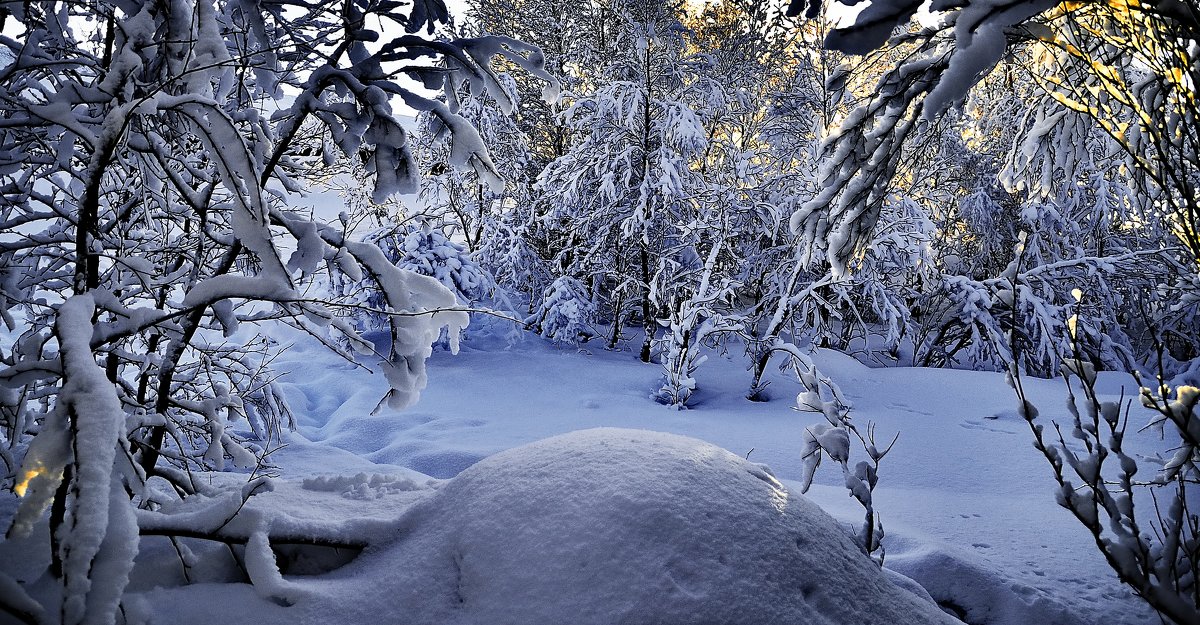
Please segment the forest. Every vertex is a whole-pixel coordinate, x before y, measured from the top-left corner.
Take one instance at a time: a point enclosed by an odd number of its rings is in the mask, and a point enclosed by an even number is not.
[[[0,572],[0,622],[56,625],[214,621],[392,623],[1091,623],[1101,616],[1076,610],[1070,584],[1021,578],[1041,598],[1004,613],[987,593],[951,588],[954,571],[906,544],[991,545],[903,519],[905,489],[940,488],[941,475],[965,473],[979,488],[1016,467],[1037,508],[1017,515],[1074,535],[1066,557],[1086,557],[1122,623],[1200,624],[1200,4],[1195,0],[825,0],[71,0],[0,0]],[[948,427],[980,403],[964,427],[1001,428],[1021,450]],[[355,600],[361,589],[397,574],[399,591]],[[943,473],[912,477],[926,463]]]

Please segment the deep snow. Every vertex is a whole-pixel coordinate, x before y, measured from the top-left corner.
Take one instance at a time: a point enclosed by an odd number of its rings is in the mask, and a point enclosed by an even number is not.
[[[253,547],[242,556],[259,584],[245,585],[224,545],[181,540],[189,585],[179,555],[165,538],[145,537],[124,609],[131,622],[209,623],[222,613],[228,622],[447,622],[536,622],[546,617],[523,609],[565,610],[584,592],[599,616],[659,597],[661,607],[684,610],[691,604],[662,602],[661,597],[692,598],[705,607],[737,603],[721,592],[733,583],[710,564],[719,527],[700,528],[702,512],[715,503],[782,498],[797,517],[810,518],[798,493],[804,428],[823,418],[791,409],[799,385],[773,370],[766,403],[743,399],[749,379],[740,354],[714,355],[699,370],[693,409],[678,411],[653,402],[662,368],[640,363],[632,352],[561,346],[478,322],[457,356],[437,350],[429,362],[430,384],[415,407],[370,415],[388,385],[384,378],[338,359],[310,338],[281,329],[275,335],[287,348],[276,363],[299,426],[270,457],[276,489],[251,498],[245,517],[224,530],[250,536],[261,524],[296,535],[359,539],[373,545],[349,565],[312,577],[354,557],[344,550],[289,562],[284,579],[254,568]],[[901,368],[871,369],[843,354],[821,351],[813,358],[852,401],[855,422],[876,421],[880,439],[901,438],[882,464],[874,501],[886,529],[887,568],[916,580],[942,605],[973,623],[997,625],[1076,624],[1148,625],[1159,620],[1118,582],[1076,521],[1053,503],[1053,483],[1000,373]],[[543,504],[502,509],[503,487],[526,498],[555,490],[556,471],[547,473],[540,491],[527,475],[540,469],[527,453],[506,451],[550,436],[598,426],[681,433],[731,451],[703,450],[749,478],[701,497],[646,478],[645,467],[629,459],[628,482],[599,499],[584,498],[561,519]],[[853,531],[863,512],[845,493],[840,470],[822,466],[807,496]],[[47,564],[37,535],[26,541],[0,541],[0,562],[18,581],[31,582]],[[811,560],[796,566],[797,553],[765,550],[765,565],[750,572],[779,582],[815,569],[832,590],[848,584]],[[1048,419],[1066,416],[1062,380],[1026,380],[1027,390]],[[507,605],[500,620],[445,607],[449,576],[457,570],[471,581],[466,596],[489,615]],[[563,574],[564,546],[592,549],[601,577]],[[1106,396],[1129,395],[1134,383],[1127,375],[1101,374],[1099,391]],[[1129,436],[1127,448],[1143,457],[1169,446],[1147,432]],[[744,471],[764,462],[789,491]],[[230,473],[209,477],[213,485],[239,486],[247,475]],[[671,591],[671,581],[702,580],[701,592]],[[539,587],[545,583],[542,603],[514,599]],[[603,462],[603,454],[579,455],[578,467]],[[654,533],[664,519],[682,524],[677,532]],[[622,583],[630,587],[624,603],[612,603]],[[5,493],[0,510],[8,518],[13,496]],[[628,535],[643,538],[635,547],[617,540]],[[781,530],[760,536],[768,542],[781,540]],[[647,506],[657,493],[671,505]],[[1135,406],[1132,424],[1149,416]],[[602,491],[593,481],[581,493]],[[760,534],[737,531],[733,540]],[[556,442],[535,445],[553,452]],[[560,622],[577,622],[575,611]],[[776,622],[772,617],[739,622]]]
[[[1077,521],[1054,503],[1054,485],[1047,462],[1033,449],[1027,425],[1015,415],[1016,400],[1000,373],[940,369],[870,368],[846,355],[822,350],[814,358],[852,402],[855,422],[875,421],[881,439],[900,433],[895,449],[883,461],[874,500],[886,529],[887,566],[919,581],[938,600],[951,605],[970,622],[1001,625],[1110,623],[1115,625],[1157,623],[1157,617],[1120,584]],[[699,387],[691,410],[677,411],[656,403],[650,397],[660,384],[661,367],[639,363],[634,353],[586,345],[582,349],[476,328],[458,356],[436,351],[430,362],[430,384],[417,405],[400,413],[369,415],[383,383],[321,355],[320,348],[298,338],[279,364],[293,372],[288,383],[293,405],[301,415],[300,431],[324,455],[332,446],[377,463],[410,468],[438,478],[450,478],[490,454],[559,433],[605,426],[673,432],[695,437],[767,465],[795,491],[801,474],[802,429],[823,420],[819,415],[792,410],[798,384],[772,369],[768,403],[743,399],[750,379],[741,354],[713,355],[697,373]],[[844,523],[858,526],[862,511],[842,487],[840,471],[822,466],[808,496]],[[1028,392],[1046,418],[1066,418],[1065,388],[1061,380],[1026,380]],[[1101,372],[1098,390],[1103,398],[1129,397],[1137,386],[1129,375]],[[1130,435],[1126,446],[1143,458],[1170,446],[1149,432]],[[280,463],[320,472],[305,444],[280,451]],[[1136,426],[1150,417],[1135,404],[1130,422]]]
[[[216,601],[211,584],[151,592],[144,597],[161,619],[178,624],[237,621],[251,615],[255,623],[375,623],[520,625],[538,623],[750,623],[927,625],[954,622],[931,601],[894,586],[855,546],[837,523],[807,499],[791,492],[757,465],[697,439],[640,430],[594,429],[546,439],[492,456],[412,502],[390,501],[398,519],[377,546],[337,572],[317,577],[291,577],[256,598],[237,588],[237,599]]]

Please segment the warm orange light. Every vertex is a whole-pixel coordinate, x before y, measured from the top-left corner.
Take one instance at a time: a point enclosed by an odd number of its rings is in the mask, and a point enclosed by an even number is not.
[[[21,478],[14,486],[14,492],[19,496],[23,497],[25,494],[31,481],[46,472],[44,465],[40,462],[35,461],[29,468],[23,468]]]

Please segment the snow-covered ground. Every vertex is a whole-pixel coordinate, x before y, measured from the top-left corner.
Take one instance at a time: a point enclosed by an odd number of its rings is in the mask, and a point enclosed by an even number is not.
[[[899,433],[898,443],[882,463],[875,501],[886,527],[887,566],[918,580],[938,601],[954,603],[970,622],[1021,625],[1040,623],[1148,624],[1159,620],[1117,581],[1081,526],[1053,501],[1054,484],[1047,463],[1032,447],[1028,426],[1015,415],[1015,398],[1000,374],[939,369],[869,368],[837,352],[819,352],[814,359],[853,402],[856,422],[875,421],[880,439]],[[513,340],[482,333],[467,341],[458,356],[439,350],[430,361],[430,383],[417,406],[399,413],[369,414],[386,388],[382,379],[330,358],[320,347],[298,338],[280,361],[303,438],[274,456],[287,476],[358,470],[360,460],[406,467],[436,478],[450,478],[489,455],[555,434],[601,426],[644,429],[694,436],[771,467],[785,483],[800,479],[803,429],[822,417],[791,409],[799,385],[773,370],[768,403],[743,399],[749,379],[740,354],[713,357],[698,370],[698,388],[692,410],[676,411],[649,399],[659,384],[660,367],[638,363],[634,353],[553,345],[535,338]],[[861,510],[843,489],[841,472],[823,466],[808,496],[845,523],[860,523]],[[1028,380],[1029,392],[1046,417],[1065,416],[1065,390],[1061,380]],[[1126,375],[1102,373],[1098,391],[1108,395],[1130,394],[1137,385]],[[1149,432],[1126,442],[1134,452],[1152,453],[1165,445]],[[1132,423],[1145,420],[1135,405]],[[350,453],[333,460],[331,448]]]
[[[301,533],[326,525],[336,535],[376,538],[408,533],[414,537],[382,554],[369,549],[356,564],[315,577],[274,575],[257,564],[253,538],[243,557],[254,586],[239,583],[222,561],[224,546],[197,542],[179,556],[164,538],[145,538],[125,608],[130,622],[208,623],[216,613],[235,619],[253,614],[256,622],[317,623],[342,613],[344,622],[390,622],[378,610],[404,611],[396,622],[444,622],[448,613],[461,622],[533,622],[517,611],[489,621],[488,612],[438,612],[437,582],[452,571],[479,571],[472,596],[502,604],[520,585],[491,579],[516,574],[481,548],[537,550],[535,539],[494,545],[469,532],[446,533],[449,526],[477,526],[505,537],[507,529],[485,522],[495,506],[478,502],[516,463],[542,462],[526,451],[481,465],[466,482],[447,481],[488,457],[554,435],[601,426],[676,433],[706,441],[769,468],[798,499],[804,428],[822,421],[820,415],[792,410],[798,384],[772,369],[766,403],[743,399],[749,380],[741,354],[715,355],[697,371],[698,389],[690,410],[673,410],[650,399],[660,382],[661,368],[637,362],[635,352],[558,346],[532,336],[475,330],[457,355],[438,350],[429,361],[430,383],[415,407],[370,414],[388,388],[382,377],[340,360],[307,336],[276,332],[287,348],[275,363],[299,426],[269,458],[278,476],[275,491],[251,497],[247,516],[223,530],[253,536],[257,514],[273,515],[275,531],[284,517]],[[999,373],[903,368],[871,369],[844,355],[823,351],[813,357],[852,402],[855,422],[875,421],[879,439],[900,438],[882,464],[874,501],[886,528],[886,567],[920,583],[934,599],[972,624],[1010,625],[1069,624],[1140,625],[1159,620],[1118,582],[1080,525],[1054,502],[1049,466],[1033,448],[1027,425],[1014,414],[1015,399]],[[849,529],[861,522],[861,507],[843,490],[841,471],[823,465],[808,496]],[[9,573],[26,582],[44,564],[27,549],[45,537],[19,543],[0,541],[0,557]],[[1045,417],[1066,416],[1063,381],[1027,380],[1028,390]],[[1106,395],[1130,394],[1135,382],[1124,375],[1100,374],[1099,391]],[[1165,446],[1148,432],[1127,439],[1127,449],[1147,455]],[[590,582],[572,599],[561,599],[569,580],[551,594],[563,610],[593,589]],[[471,553],[483,559],[443,568],[446,553]],[[713,579],[688,599],[717,601]],[[590,513],[573,512],[578,536],[603,535],[581,524]],[[690,493],[670,505],[685,511],[702,496]],[[617,547],[609,536],[595,556],[603,559]],[[554,560],[527,552],[535,571]],[[245,482],[245,474],[227,474],[213,483]],[[629,597],[643,602],[655,593],[642,587]],[[189,582],[184,584],[179,562],[190,562]],[[615,563],[606,575],[627,575]],[[1146,419],[1135,406],[1132,423]],[[389,579],[383,591],[366,591]],[[581,453],[581,465],[597,460]],[[329,600],[305,601],[316,593]],[[641,560],[663,556],[647,552]]]

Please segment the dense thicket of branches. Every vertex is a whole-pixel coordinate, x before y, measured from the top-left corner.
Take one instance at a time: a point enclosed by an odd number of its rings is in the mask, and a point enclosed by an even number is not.
[[[484,231],[474,259],[494,275],[497,291],[527,298],[530,325],[560,342],[602,339],[610,349],[625,345],[664,368],[660,402],[689,405],[706,350],[745,350],[750,398],[764,397],[762,375],[775,353],[794,365],[797,346],[835,347],[873,363],[982,368],[1045,376],[1099,369],[1127,370],[1164,380],[1146,398],[1181,435],[1181,450],[1150,485],[1088,469],[1119,453],[1120,442],[1101,438],[1103,406],[1080,403],[1074,414],[1092,460],[1064,463],[1071,446],[1045,440],[1034,410],[1025,413],[1065,490],[1073,487],[1063,468],[1073,469],[1115,526],[1153,527],[1163,540],[1140,543],[1128,532],[1107,532],[1077,496],[1059,499],[1090,527],[1111,562],[1141,554],[1117,572],[1159,610],[1181,623],[1196,606],[1197,511],[1185,506],[1197,479],[1193,404],[1187,388],[1200,380],[1200,306],[1196,197],[1200,173],[1196,137],[1197,8],[1193,4],[970,2],[946,6],[919,25],[906,26],[920,2],[874,2],[849,26],[830,30],[819,20],[793,23],[756,3],[688,4],[650,1],[584,5],[553,0],[473,2],[468,29],[520,37],[542,47],[564,87],[562,100],[546,105],[524,78],[511,82],[512,116],[500,117],[482,96],[468,94],[487,140],[514,152],[503,193],[485,191],[476,177],[447,171],[434,183],[439,197],[461,198],[407,211],[468,242]],[[1111,481],[1125,479],[1124,496],[1153,492],[1172,512],[1150,520],[1114,506]]]
[[[759,394],[761,375],[780,342],[835,347],[876,362],[999,369],[1015,357],[1008,330],[1017,327],[1015,349],[1032,373],[1055,375],[1067,350],[1072,290],[1084,290],[1088,357],[1103,368],[1134,369],[1160,357],[1168,377],[1195,367],[1196,256],[1189,238],[1192,165],[1188,165],[1186,97],[1162,81],[1190,81],[1175,68],[1147,73],[1148,62],[1119,57],[1124,66],[1091,65],[1093,80],[1139,81],[1140,94],[1161,93],[1166,108],[1108,112],[1117,100],[1086,108],[1055,86],[1081,82],[1046,78],[1083,72],[1084,39],[1095,49],[1104,41],[1084,30],[1081,13],[1048,13],[1020,25],[1021,45],[988,77],[958,80],[959,65],[991,59],[956,39],[957,12],[942,24],[900,32],[888,49],[853,58],[821,47],[822,42],[850,41],[847,30],[829,31],[822,21],[790,22],[754,3],[727,2],[704,7],[651,1],[593,5],[543,0],[500,2],[474,2],[465,29],[520,37],[540,46],[563,84],[563,98],[547,105],[533,80],[515,74],[499,104],[474,91],[459,97],[488,142],[506,153],[501,192],[471,173],[440,167],[436,139],[423,208],[410,207],[392,218],[422,220],[467,243],[502,292],[526,299],[529,312],[585,311],[590,330],[570,332],[573,337],[602,337],[610,349],[634,340],[641,359],[664,364],[664,401],[687,404],[702,350],[735,343],[747,351],[751,397]],[[1056,56],[1046,46],[1067,36],[1081,40]],[[1104,49],[1113,63],[1126,40],[1114,36]],[[1026,258],[1018,269],[1014,247],[1023,239]],[[1076,96],[1116,89],[1084,86]]]
[[[494,56],[543,78],[540,57],[531,47],[505,38],[452,39],[441,31],[447,12],[440,0],[408,2],[101,1],[78,3],[35,1],[0,5],[0,217],[0,314],[14,338],[0,348],[0,481],[23,497],[7,536],[17,537],[48,521],[53,575],[61,585],[54,605],[39,605],[1,572],[0,612],[25,621],[114,622],[141,531],[155,524],[148,514],[169,500],[207,491],[194,472],[234,466],[258,472],[292,416],[268,366],[277,345],[247,328],[278,321],[302,328],[345,355],[375,352],[327,296],[312,296],[312,281],[322,274],[368,283],[379,295],[372,303],[391,333],[390,351],[378,365],[391,385],[386,402],[395,408],[412,403],[425,383],[424,360],[444,326],[453,342],[466,322],[453,294],[433,278],[398,268],[373,244],[347,239],[344,225],[313,222],[287,205],[338,158],[354,158],[371,175],[371,195],[377,202],[420,185],[410,137],[393,108],[393,101],[424,112],[444,127],[452,162],[486,177],[498,175],[476,131],[438,92],[454,93],[464,86],[502,98],[504,86],[489,64]]]
[[[970,2],[935,6],[932,25],[902,33],[891,44],[907,54],[884,75],[878,106],[833,132],[824,150],[834,164],[826,169],[821,192],[792,217],[809,244],[823,245],[829,262],[849,270],[853,256],[871,249],[870,237],[888,222],[877,209],[886,192],[904,177],[894,163],[923,121],[963,111],[976,121],[961,135],[970,151],[992,156],[1009,203],[973,195],[973,215],[1021,223],[1008,265],[996,278],[983,281],[1010,309],[1002,320],[1009,341],[993,336],[1036,443],[1058,482],[1057,502],[1081,521],[1116,574],[1168,622],[1188,623],[1200,620],[1200,516],[1194,495],[1200,483],[1200,432],[1197,406],[1200,263],[1197,200],[1200,160],[1195,131],[1200,47],[1200,6],[1195,2]],[[1100,399],[1095,388],[1097,368],[1112,366],[1156,380],[1142,387],[1140,401],[1159,415],[1149,424],[1175,445],[1167,457],[1150,462],[1157,472],[1145,482],[1135,479],[1140,463],[1123,450],[1129,405]],[[888,0],[873,2],[851,25],[832,33],[825,42],[834,49],[863,52],[880,46],[892,31],[912,18],[920,2]],[[1023,374],[1061,370],[1071,390],[1069,413],[1058,419],[1043,419],[1024,393]],[[1027,204],[1016,215],[1003,207],[1014,200]],[[1057,342],[1035,340],[1056,333]],[[1070,300],[1060,289],[1073,284]]]

